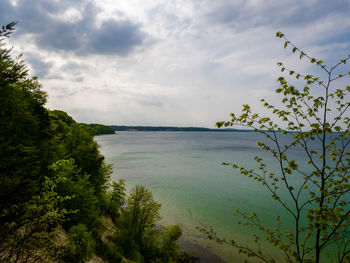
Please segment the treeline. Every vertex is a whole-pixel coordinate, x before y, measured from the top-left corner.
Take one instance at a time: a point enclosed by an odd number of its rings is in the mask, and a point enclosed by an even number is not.
[[[195,262],[195,258],[181,251],[176,242],[181,235],[181,229],[177,225],[165,227],[155,224],[160,218],[159,211],[161,205],[154,201],[150,192],[142,186],[135,186],[127,196],[124,182],[121,178],[118,182],[110,182],[111,167],[105,163],[91,132],[85,125],[77,123],[64,111],[50,111],[44,107],[47,96],[37,79],[29,77],[27,68],[21,58],[12,58],[9,49],[5,48],[5,36],[13,30],[14,22],[0,30],[0,173],[0,262],[86,262],[95,254],[107,262]]]
[[[115,132],[112,128],[104,125],[98,124],[89,124],[81,123],[87,130],[89,133],[89,134],[93,136],[107,134],[114,134]]]
[[[186,131],[207,132],[243,132],[248,131],[250,130],[230,129],[214,129],[198,127],[182,127],[162,126],[125,126],[111,125],[109,127],[116,131]]]

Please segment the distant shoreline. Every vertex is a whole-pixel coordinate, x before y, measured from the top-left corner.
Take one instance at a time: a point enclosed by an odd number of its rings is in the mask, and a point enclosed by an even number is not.
[[[184,131],[205,132],[250,132],[253,130],[243,129],[230,129],[232,128],[221,129],[217,128],[217,129],[208,128],[196,127],[182,127],[162,126],[125,126],[109,125],[108,127],[112,128],[115,132],[122,131]]]

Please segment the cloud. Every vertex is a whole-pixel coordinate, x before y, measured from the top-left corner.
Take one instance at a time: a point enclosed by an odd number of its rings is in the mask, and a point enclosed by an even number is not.
[[[235,1],[210,1],[205,4],[205,16],[209,21],[226,25],[232,28],[232,29],[240,31],[255,27],[265,27],[263,26],[282,27],[286,26],[293,27],[298,27],[317,22],[335,14],[338,16],[347,16],[350,10],[350,4],[348,0],[333,1],[333,2],[314,0],[305,1],[291,0],[293,1],[287,0],[278,1],[272,0],[261,1],[251,0],[239,0]]]
[[[161,107],[165,104],[163,102],[159,101],[152,101],[146,100],[142,100],[138,102],[140,103],[139,104],[143,106],[157,107]]]
[[[60,71],[64,72],[68,72],[79,73],[88,69],[88,67],[86,65],[72,61],[65,61],[65,63],[60,67]]]
[[[110,19],[111,20],[104,21],[100,27],[95,30],[95,32],[92,32],[89,38],[89,44],[86,48],[86,51],[90,51],[87,53],[104,54],[113,54],[126,55],[135,47],[140,45],[144,42],[146,35],[139,30],[140,25],[134,23],[128,20],[123,20],[117,21]]]
[[[25,57],[29,64],[30,64],[34,71],[32,74],[40,78],[40,79],[45,78],[49,75],[50,70],[53,65],[53,62],[46,62],[44,58],[42,57],[37,53],[31,53],[29,52],[28,54],[27,52]]]
[[[280,100],[273,95],[277,85],[276,78],[281,74],[275,62],[283,61],[288,67],[302,73],[318,74],[306,60],[300,61],[288,48],[284,50],[282,41],[274,37],[276,31],[281,31],[300,48],[309,54],[330,64],[347,55],[349,50],[350,9],[348,0],[329,1],[313,0],[306,1],[298,0],[223,0],[219,1],[203,0],[179,0],[175,1],[157,0],[150,1],[134,0],[122,1],[102,0],[1,0],[0,26],[14,20],[19,20],[18,29],[9,40],[15,51],[21,50],[29,63],[49,94],[48,107],[65,110],[79,121],[121,124],[213,126],[216,121],[228,117],[228,112],[239,112],[243,103],[249,103],[255,111],[263,112],[264,108],[259,103],[259,98],[267,98],[276,104]]]
[[[30,36],[38,48],[50,51],[62,51],[69,52],[75,55],[82,56],[93,54],[102,55],[106,54],[111,55],[125,56],[131,53],[137,46],[141,46],[144,42],[147,36],[142,30],[141,25],[125,18],[121,19],[116,18],[100,22],[98,16],[101,11],[92,1],[69,1],[65,0],[55,1],[35,0],[37,1],[21,0],[16,1],[16,5],[12,5],[9,0],[3,0],[0,14],[2,23],[6,23],[14,20],[19,22],[17,36],[21,37]]]

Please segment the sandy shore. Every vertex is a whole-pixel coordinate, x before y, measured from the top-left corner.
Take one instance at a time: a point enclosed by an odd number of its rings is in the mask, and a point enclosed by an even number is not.
[[[194,256],[198,257],[200,259],[200,263],[225,263],[225,261],[223,260],[218,256],[206,248],[200,245],[192,243],[188,241],[184,240],[180,240],[180,245],[181,249],[185,251],[189,251],[194,252]]]

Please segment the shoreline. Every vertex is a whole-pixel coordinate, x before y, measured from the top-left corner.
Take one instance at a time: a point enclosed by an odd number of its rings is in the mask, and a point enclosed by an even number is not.
[[[186,252],[193,252],[193,256],[198,257],[200,263],[225,263],[225,261],[220,257],[211,251],[210,249],[203,246],[202,245],[191,242],[183,238],[179,240],[180,249]]]

